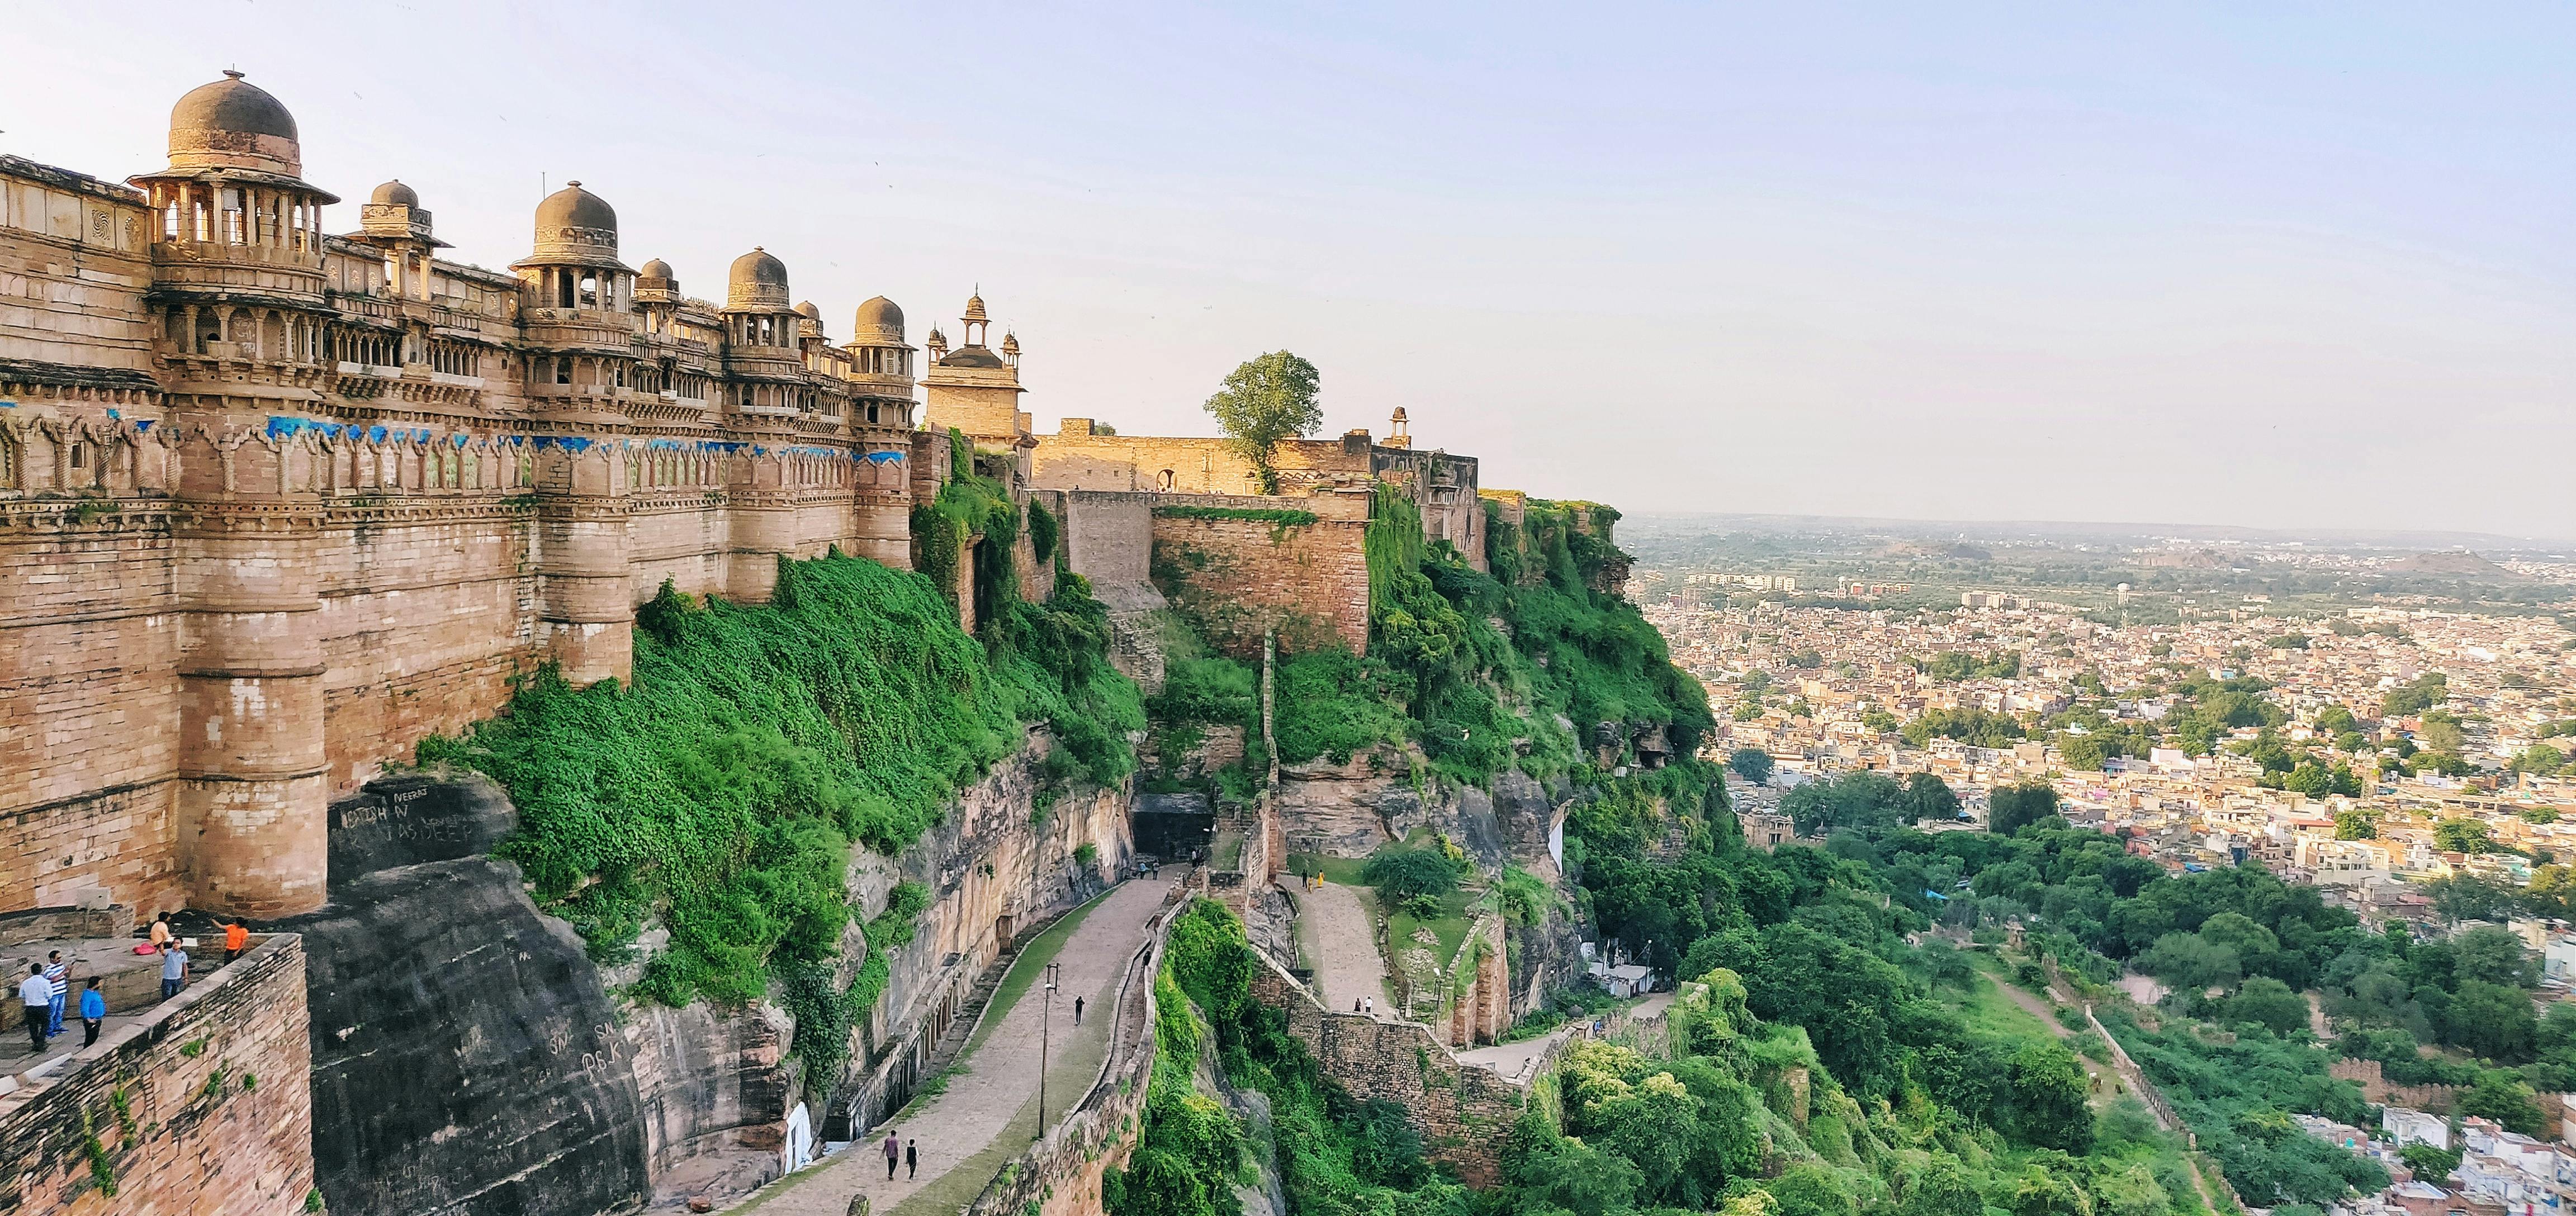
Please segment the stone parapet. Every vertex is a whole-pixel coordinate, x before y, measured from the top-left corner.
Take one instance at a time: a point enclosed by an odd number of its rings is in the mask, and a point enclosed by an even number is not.
[[[18,1088],[0,1097],[0,1199],[0,1212],[97,1216],[184,1212],[197,1216],[266,1216],[303,1210],[314,1185],[304,960],[299,936],[276,933],[257,943],[250,953],[83,1050],[60,1056],[13,1080]]]
[[[1462,1182],[1482,1190],[1501,1181],[1500,1145],[1526,1100],[1522,1090],[1488,1068],[1463,1064],[1427,1025],[1326,1010],[1306,988],[1265,956],[1251,979],[1255,1002],[1287,1011],[1289,1032],[1304,1042],[1326,1073],[1361,1099],[1383,1098],[1403,1107],[1423,1141],[1426,1157],[1453,1168]]]

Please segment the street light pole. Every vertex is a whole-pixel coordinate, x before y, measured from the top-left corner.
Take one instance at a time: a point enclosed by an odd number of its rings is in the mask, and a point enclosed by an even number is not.
[[[1042,994],[1042,1029],[1039,1101],[1035,1126],[1032,1133],[1032,1143],[1042,1139],[1045,1122],[1046,1098],[1046,1076],[1048,1068],[1049,1044],[1051,1037],[1051,995],[1059,987],[1060,964],[1050,962],[1045,967]]]

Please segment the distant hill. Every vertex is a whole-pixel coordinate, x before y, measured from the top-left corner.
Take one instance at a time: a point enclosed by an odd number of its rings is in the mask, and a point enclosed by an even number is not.
[[[2138,555],[2136,563],[2141,568],[2199,569],[2219,569],[2229,565],[2208,548],[2187,551],[2163,551],[2145,552]]]
[[[2420,552],[2390,564],[2385,569],[2392,573],[2411,573],[2461,577],[2492,581],[2528,581],[2523,577],[2471,551],[2454,550],[2434,552]]]

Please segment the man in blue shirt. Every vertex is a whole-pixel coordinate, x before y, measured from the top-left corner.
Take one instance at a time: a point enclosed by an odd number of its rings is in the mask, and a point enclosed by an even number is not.
[[[183,990],[186,982],[186,970],[189,959],[185,950],[174,940],[162,947],[161,986],[162,999],[166,1001]]]
[[[85,1032],[84,1047],[95,1045],[102,1030],[104,1018],[107,1012],[99,977],[91,976],[86,979],[85,986],[80,998],[79,1015],[84,1025]]]
[[[41,1056],[47,1043],[46,1025],[50,1014],[51,984],[44,977],[42,963],[31,963],[29,975],[19,983],[18,989],[25,1025],[29,1033],[34,1051]]]

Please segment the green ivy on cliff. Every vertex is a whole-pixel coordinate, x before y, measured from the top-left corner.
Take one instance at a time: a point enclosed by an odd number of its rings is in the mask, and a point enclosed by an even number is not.
[[[1366,536],[1371,589],[1371,642],[1359,668],[1338,673],[1342,687],[1373,689],[1403,705],[1411,733],[1438,772],[1454,780],[1480,784],[1508,766],[1545,778],[1584,765],[1591,733],[1601,722],[1619,725],[1623,751],[1631,735],[1661,728],[1675,756],[1687,756],[1713,722],[1698,682],[1672,666],[1662,638],[1625,599],[1591,590],[1605,565],[1619,556],[1605,537],[1615,511],[1594,505],[1529,501],[1521,529],[1489,512],[1487,558],[1495,574],[1479,573],[1447,544],[1425,544],[1419,512],[1399,487],[1380,485]],[[1294,754],[1287,723],[1282,722],[1282,756]],[[1576,512],[1584,512],[1592,530],[1576,528]],[[1520,572],[1532,561],[1539,574],[1525,579]],[[1344,712],[1336,720],[1363,722],[1365,717]],[[1360,732],[1338,728],[1342,741]]]
[[[837,554],[808,561],[783,560],[771,604],[694,603],[669,587],[637,613],[632,683],[573,687],[548,668],[522,685],[505,714],[456,739],[425,739],[418,758],[484,770],[511,792],[522,826],[498,852],[523,866],[541,904],[571,920],[601,958],[618,957],[651,919],[671,934],[636,986],[644,997],[679,1005],[699,997],[734,1003],[762,996],[769,973],[832,959],[850,914],[842,879],[852,844],[896,854],[935,822],[954,792],[1023,744],[1025,723],[1047,722],[1097,780],[1116,781],[1133,767],[1126,733],[1142,725],[1136,689],[1107,664],[1105,613],[1076,579],[1046,605],[1014,605],[991,624],[983,645],[959,630],[954,609],[923,577]]]
[[[1325,1075],[1315,1058],[1287,1030],[1286,1011],[1256,1002],[1250,985],[1259,965],[1239,919],[1220,904],[1200,899],[1175,920],[1156,985],[1158,1056],[1137,1148],[1123,1170],[1114,1168],[1104,1177],[1103,1202],[1108,1216],[1231,1216],[1241,1210],[1232,1190],[1240,1135],[1223,1106],[1195,1091],[1194,1077],[1204,1043],[1212,1038],[1219,1066],[1233,1086],[1258,1090],[1270,1100],[1271,1138],[1291,1212],[1404,1215],[1464,1211],[1470,1199],[1463,1186],[1435,1174],[1403,1109],[1383,1099],[1361,1101]]]

